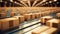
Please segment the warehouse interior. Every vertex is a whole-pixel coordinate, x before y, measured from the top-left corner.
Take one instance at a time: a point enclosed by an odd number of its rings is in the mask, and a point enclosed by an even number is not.
[[[0,34],[60,34],[60,0],[0,0]]]

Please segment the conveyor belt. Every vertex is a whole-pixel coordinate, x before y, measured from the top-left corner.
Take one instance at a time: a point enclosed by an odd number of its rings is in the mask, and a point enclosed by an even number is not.
[[[21,31],[34,26],[40,23],[38,22],[33,24],[32,24],[26,27],[19,29],[6,33],[9,34],[13,34],[17,32]],[[30,24],[32,22],[37,21],[35,20],[31,21],[33,20],[29,21],[25,21],[25,22],[20,24],[19,26],[25,25],[26,24]],[[53,16],[55,19],[55,13],[54,13],[49,16]],[[24,34],[32,30],[33,29],[35,28],[33,28],[29,30],[28,31],[23,33]],[[35,27],[36,28],[39,26]],[[37,20],[39,20],[38,18]]]
[[[33,26],[23,30],[27,32],[22,33],[24,34],[36,28],[42,26],[39,24],[37,24]],[[29,29],[28,30],[28,31],[25,30]]]
[[[10,34],[20,31],[33,26],[37,24],[38,24],[40,23],[35,23],[35,24],[25,27],[21,29],[18,29],[14,31],[7,33]]]
[[[33,23],[30,25],[26,27],[17,29],[13,31],[6,33],[7,34],[12,34],[19,31],[26,29],[35,25],[39,24],[39,21],[33,20],[35,21],[32,21],[36,23]],[[26,24],[31,24],[27,22],[28,23],[25,23]],[[25,24],[23,22],[22,26],[23,25]],[[21,26],[21,24],[19,25],[20,26]]]
[[[12,34],[21,34],[19,33],[24,34],[38,27],[40,27],[40,24],[35,24],[37,25],[34,25],[25,29],[22,30],[14,33]]]

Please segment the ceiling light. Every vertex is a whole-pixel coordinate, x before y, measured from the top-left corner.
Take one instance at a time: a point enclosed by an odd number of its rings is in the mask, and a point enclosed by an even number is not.
[[[53,0],[56,1],[58,0]]]
[[[46,0],[43,0],[44,3]]]
[[[45,3],[48,4],[48,2]]]
[[[56,3],[59,4],[59,2]]]
[[[52,3],[52,1],[49,1],[49,3]]]
[[[16,3],[18,2],[13,2]]]
[[[27,0],[21,0],[24,1],[29,1]]]
[[[12,2],[13,2],[13,0],[9,0]]]

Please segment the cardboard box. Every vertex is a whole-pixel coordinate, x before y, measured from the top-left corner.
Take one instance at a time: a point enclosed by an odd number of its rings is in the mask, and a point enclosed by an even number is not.
[[[31,18],[31,14],[24,14],[25,20],[30,20]]]
[[[2,25],[0,20],[0,31],[1,29],[1,25]]]
[[[30,15],[33,17],[30,18],[35,19],[35,14]]]
[[[1,13],[7,13],[8,8],[6,7],[1,7],[0,9]]]
[[[57,28],[53,28],[53,27],[49,29],[39,34],[57,34]]]
[[[41,12],[41,16],[45,16],[47,14],[45,12]]]
[[[32,34],[38,34],[50,28],[46,26],[41,26],[41,27],[32,31]]]
[[[52,20],[48,20],[46,23],[46,26],[52,27],[59,28],[60,28],[60,27],[59,27],[60,23],[58,19],[50,19]]]
[[[16,18],[16,20],[12,20],[13,26],[14,27],[15,27],[19,26],[19,22]]]
[[[13,13],[10,13],[11,18],[12,17],[16,15],[16,12],[11,12]]]
[[[19,22],[17,18],[4,18],[6,19],[1,19],[0,21],[1,25],[0,23],[1,27],[0,29],[3,30],[1,31],[5,30],[15,27],[19,25]]]
[[[45,12],[46,14],[47,15],[51,14],[51,11],[47,11]]]
[[[45,22],[53,18],[52,16],[43,16],[45,17],[41,17],[40,19],[42,23],[47,23]]]
[[[39,17],[41,17],[41,13],[39,13]]]
[[[60,13],[57,13],[56,16],[58,18],[60,18]]]
[[[25,20],[24,16],[15,16],[13,17],[18,18],[20,23],[25,21]]]
[[[35,13],[35,18],[38,18],[39,17],[39,13]]]
[[[9,28],[11,28],[19,26],[19,19],[17,18],[7,18],[8,21],[9,19],[9,24],[10,22],[9,27],[12,23],[12,26]]]
[[[25,14],[25,11],[20,11],[20,14],[23,15]]]
[[[6,13],[0,13],[0,17],[3,18],[7,17],[6,16]]]
[[[5,20],[6,19],[1,19],[0,21],[1,25],[0,23],[1,27],[0,28],[2,30],[5,30],[9,28],[9,21]]]

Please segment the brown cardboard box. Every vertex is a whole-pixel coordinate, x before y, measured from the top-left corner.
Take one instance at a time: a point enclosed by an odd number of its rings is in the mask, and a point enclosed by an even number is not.
[[[1,7],[0,9],[0,13],[7,13],[7,8],[5,7]]]
[[[0,31],[1,29],[1,25],[2,25],[0,21]]]
[[[45,12],[41,12],[41,16],[45,16],[50,14],[50,11],[43,11]]]
[[[12,20],[13,26],[14,27],[15,27],[19,26],[19,22],[16,18],[16,20]]]
[[[38,34],[50,28],[46,26],[41,26],[41,27],[32,31],[32,34]]]
[[[45,12],[41,12],[41,16],[45,16],[47,14]]]
[[[16,15],[16,12],[11,12],[10,15],[12,17]]]
[[[30,18],[35,19],[35,14],[30,15],[33,17]]]
[[[39,13],[35,13],[35,18],[38,18],[39,17]]]
[[[25,20],[30,20],[31,18],[31,14],[24,14]]]
[[[39,17],[41,17],[41,14],[39,12]]]
[[[0,13],[0,17],[3,18],[6,16],[6,13]]]
[[[41,14],[39,12],[39,17],[41,17]]]
[[[53,28],[53,27],[49,29],[39,34],[57,34],[57,28]]]
[[[25,20],[24,16],[13,16],[17,18],[18,18],[20,23],[25,21]]]
[[[0,30],[1,28],[1,30],[5,30],[15,27],[19,25],[19,22],[17,18],[5,18],[7,19],[2,19],[0,20],[1,26]]]
[[[2,11],[2,8],[0,6],[0,11]]]
[[[45,22],[53,18],[52,16],[43,16],[45,17],[41,17],[40,19],[42,23],[47,23]]]
[[[52,10],[51,13],[52,13],[56,12]]]
[[[6,19],[1,19],[0,21],[1,25],[0,23],[1,27],[0,29],[2,30],[5,30],[9,28],[9,21],[5,20]]]
[[[20,11],[20,14],[23,15],[25,14],[25,11]]]
[[[50,11],[45,11],[45,15],[51,14],[50,13]]]
[[[3,7],[4,9],[4,13],[7,13],[8,8],[7,7]]]
[[[40,12],[39,17],[42,17],[42,13],[41,14]]]
[[[2,25],[2,30],[6,30],[9,29],[9,22],[8,21],[4,23],[3,21]]]
[[[8,18],[5,20],[9,20],[9,27],[12,23],[12,26],[9,28],[17,27],[19,24],[19,19],[17,18]]]
[[[58,19],[50,19],[52,20],[48,20],[46,23],[46,26],[52,27],[59,28],[60,28],[60,27],[59,27],[60,23]]]
[[[60,18],[60,13],[57,13],[56,16],[58,18]]]

